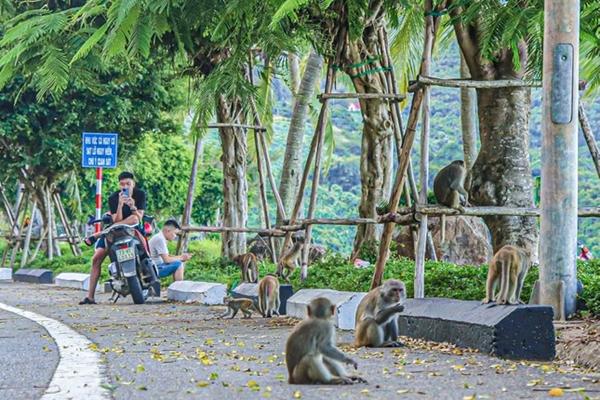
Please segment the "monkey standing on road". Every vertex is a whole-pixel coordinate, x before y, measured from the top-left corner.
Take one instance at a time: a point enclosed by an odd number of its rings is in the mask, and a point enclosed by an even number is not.
[[[327,298],[316,298],[311,301],[307,307],[308,317],[297,325],[287,339],[285,351],[287,368],[289,375],[288,383],[293,384],[350,384],[367,381],[359,377],[347,375],[343,363],[349,364],[357,368],[357,363],[342,352],[336,346],[336,339],[335,328],[330,319],[335,311],[335,307]]]
[[[397,314],[404,310],[403,302],[406,298],[406,291],[404,282],[391,279],[384,282],[382,286],[372,289],[361,301],[357,309],[355,320],[355,346],[378,347],[398,347],[403,345],[397,341],[398,335]]]
[[[256,306],[253,301],[249,299],[239,298],[235,299],[229,296],[225,296],[223,300],[224,303],[228,308],[226,313],[220,316],[220,318],[227,317],[231,311],[230,319],[233,319],[240,309],[244,315],[244,318],[251,318],[252,310],[257,310]]]
[[[251,253],[246,253],[238,255],[233,258],[233,262],[237,264],[241,268],[242,282],[256,283],[258,280],[258,275],[257,258],[255,254]]]
[[[258,285],[258,309],[264,318],[270,318],[274,314],[279,316],[280,300],[280,285],[277,277],[272,275],[267,275],[261,279]]]
[[[523,304],[520,299],[522,289],[524,280],[530,266],[529,258],[524,249],[510,245],[504,245],[493,257],[489,265],[488,274],[486,284],[486,296],[482,303],[485,304],[495,301],[499,304]],[[498,294],[494,297],[494,291],[499,281],[500,287]]]
[[[434,180],[434,193],[438,204],[444,205],[464,212],[463,206],[469,206],[468,199],[468,193],[464,188],[464,184],[466,176],[466,169],[463,160],[456,160],[451,163],[439,171]],[[441,241],[445,242],[445,223],[446,225],[445,215],[441,214]]]

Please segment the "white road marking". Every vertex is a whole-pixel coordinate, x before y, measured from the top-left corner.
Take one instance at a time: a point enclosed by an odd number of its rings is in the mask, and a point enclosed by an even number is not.
[[[63,323],[38,314],[0,303],[0,308],[33,321],[46,329],[55,342],[59,351],[59,362],[47,390],[40,400],[74,399],[97,400],[105,400],[111,398],[109,391],[101,386],[105,381],[100,363],[100,356],[88,347],[93,343]]]

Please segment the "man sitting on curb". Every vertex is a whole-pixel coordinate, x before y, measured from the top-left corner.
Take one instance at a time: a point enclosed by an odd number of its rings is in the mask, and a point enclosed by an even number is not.
[[[175,239],[180,229],[179,225],[174,219],[170,219],[165,222],[161,231],[150,239],[149,244],[150,254],[159,271],[159,278],[163,278],[172,275],[175,281],[183,280],[184,274],[184,262],[190,259],[191,255],[187,253],[179,256],[171,256],[168,251],[167,242]]]

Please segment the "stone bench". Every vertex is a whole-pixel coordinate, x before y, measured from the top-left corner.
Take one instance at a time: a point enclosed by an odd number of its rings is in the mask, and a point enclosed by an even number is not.
[[[311,300],[320,297],[324,297],[330,300],[336,307],[336,313],[333,319],[336,326],[341,329],[348,330],[354,329],[355,323],[355,316],[358,305],[366,293],[356,292],[345,292],[328,289],[302,289],[294,294],[287,302],[287,315],[302,319],[306,317],[307,313],[307,306]]]
[[[250,299],[254,301],[258,301],[258,283],[242,283],[234,288],[232,292],[232,297],[237,298],[246,298]],[[281,284],[279,296],[280,296],[280,302],[279,315],[286,315],[287,311],[287,302],[289,298],[293,296],[293,290],[291,285],[287,284]]]
[[[43,269],[20,269],[13,274],[13,279],[14,281],[30,283],[47,284],[53,284],[53,274],[51,270]]]
[[[439,342],[448,342],[458,346],[477,349],[484,353],[508,359],[551,360],[555,357],[555,338],[553,322],[553,309],[549,306],[529,305],[507,306],[498,306],[483,305],[478,301],[466,301],[438,298],[428,298],[424,299],[407,299],[404,312],[399,316],[399,334],[405,336]]]
[[[0,280],[12,280],[12,269],[10,268],[0,268]]]
[[[89,283],[90,275],[88,274],[81,273],[63,272],[56,276],[55,281],[55,285],[61,287],[70,288],[87,291],[89,288]],[[96,287],[96,292],[103,291],[99,284]]]
[[[207,305],[223,305],[223,299],[227,293],[226,285],[217,283],[188,281],[187,280],[174,282],[167,288],[167,298],[173,301],[190,302],[196,302]]]

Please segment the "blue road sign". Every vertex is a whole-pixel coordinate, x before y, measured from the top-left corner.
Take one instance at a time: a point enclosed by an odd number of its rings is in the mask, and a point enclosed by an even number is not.
[[[115,168],[117,164],[118,134],[114,133],[92,133],[84,132],[82,135],[82,168]]]

